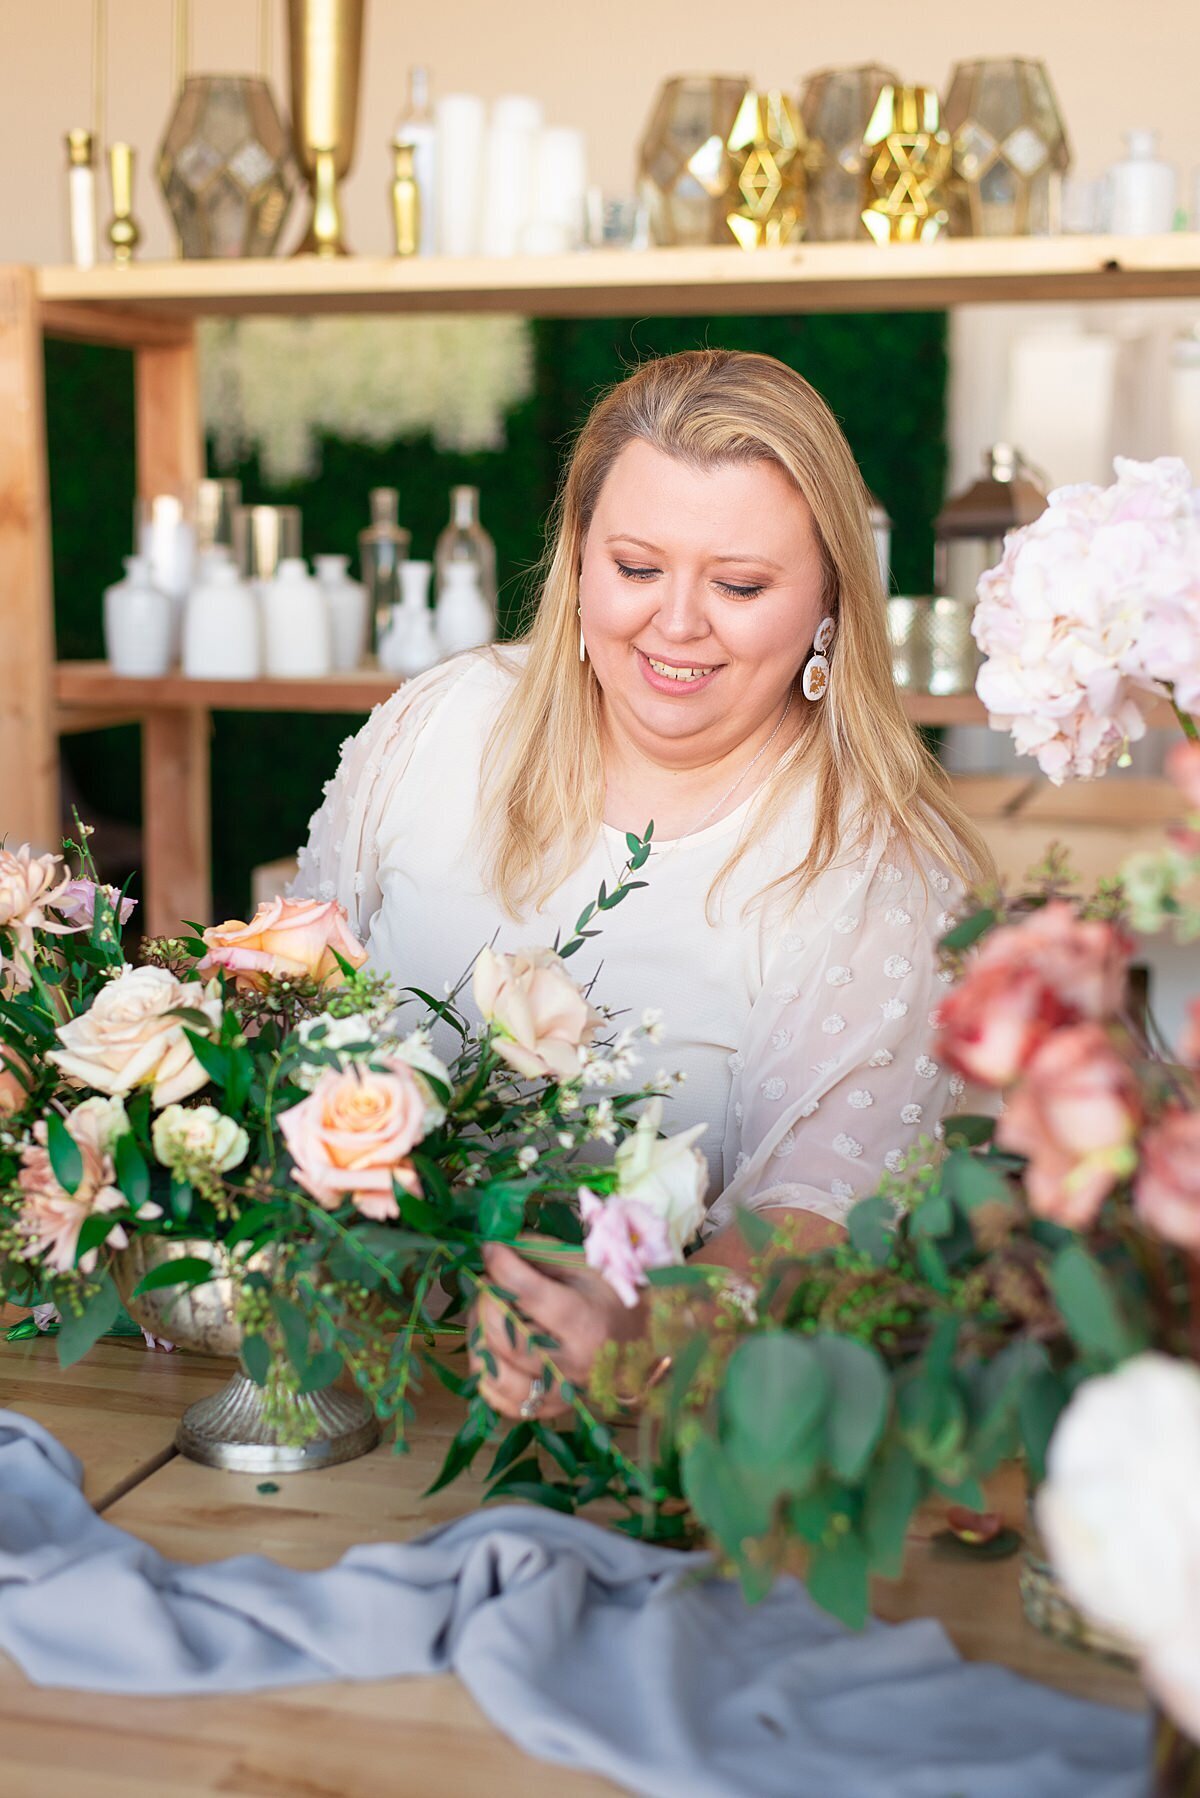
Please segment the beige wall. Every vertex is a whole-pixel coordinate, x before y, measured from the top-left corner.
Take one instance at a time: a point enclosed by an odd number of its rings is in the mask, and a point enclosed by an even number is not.
[[[1096,174],[1119,153],[1120,127],[1145,122],[1161,126],[1165,153],[1190,176],[1200,157],[1196,96],[1200,56],[1200,6],[1188,0],[1010,0],[985,7],[976,0],[840,0],[821,6],[776,0],[545,0],[371,0],[358,166],[347,188],[351,242],[363,252],[387,249],[386,143],[411,61],[429,62],[439,91],[528,92],[542,100],[552,121],[582,125],[587,133],[594,177],[615,191],[630,186],[634,150],[655,86],[666,73],[708,68],[742,72],[765,83],[790,85],[804,70],[873,58],[892,63],[907,79],[941,84],[956,57],[1007,53],[1043,57],[1052,71],[1082,174]],[[88,119],[91,0],[0,0],[0,260],[56,261],[63,258],[63,131]],[[129,137],[142,153],[137,202],[148,255],[169,254],[172,237],[149,169],[170,105],[171,0],[110,0],[110,137]],[[255,53],[256,0],[192,0],[195,69],[249,68]],[[282,4],[273,10],[276,79],[282,70]]]

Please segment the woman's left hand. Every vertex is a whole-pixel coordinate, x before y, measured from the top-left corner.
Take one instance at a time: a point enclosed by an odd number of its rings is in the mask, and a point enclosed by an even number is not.
[[[511,1294],[535,1333],[553,1338],[556,1348],[530,1348],[526,1333],[517,1326],[515,1344],[509,1337],[504,1310],[484,1293],[474,1312],[497,1368],[494,1376],[488,1372],[473,1347],[470,1352],[472,1370],[480,1375],[479,1390],[488,1403],[503,1416],[517,1419],[529,1398],[532,1383],[551,1362],[559,1377],[579,1389],[585,1388],[598,1352],[609,1339],[628,1340],[642,1331],[642,1306],[627,1308],[599,1275],[582,1286],[548,1277],[506,1245],[492,1244],[485,1249],[485,1265],[493,1283]],[[567,1415],[571,1408],[556,1384],[543,1398],[536,1415],[547,1420]]]

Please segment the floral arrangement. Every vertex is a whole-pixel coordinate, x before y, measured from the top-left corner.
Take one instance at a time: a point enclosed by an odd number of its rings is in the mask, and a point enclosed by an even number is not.
[[[289,1400],[350,1373],[379,1415],[406,1423],[426,1365],[464,1341],[469,1303],[483,1291],[512,1317],[510,1298],[486,1279],[482,1245],[536,1233],[563,1259],[589,1264],[632,1300],[652,1268],[679,1261],[700,1220],[707,1168],[686,1136],[658,1140],[668,1077],[625,1091],[642,1045],[661,1033],[656,1018],[621,1028],[571,979],[565,962],[609,909],[630,895],[650,844],[634,835],[620,881],[585,909],[568,944],[507,955],[484,949],[469,976],[481,1023],[470,1024],[449,997],[403,992],[372,972],[337,903],[272,899],[251,918],[145,944],[141,964],[126,962],[120,932],[131,902],[96,881],[82,830],[75,876],[60,856],[0,849],[0,1293],[19,1303],[57,1307],[59,1360],[70,1365],[115,1323],[124,1297],[208,1283],[220,1271],[234,1279],[244,1367],[264,1390],[280,1433],[302,1427]],[[577,1434],[609,1478],[634,1479],[637,1474],[577,1393]],[[441,1373],[464,1394],[468,1434],[485,1438],[498,1424],[476,1386],[445,1365]],[[129,1251],[148,1239],[188,1250],[157,1262],[132,1287]],[[431,1046],[434,1022],[452,1027],[460,1047],[444,1061]]]
[[[1051,781],[1100,775],[1144,730],[1152,701],[1172,700],[1189,734],[1196,734],[1190,716],[1200,710],[1200,496],[1183,461],[1164,457],[1146,464],[1117,458],[1114,486],[1076,485],[1051,493],[1045,513],[1007,536],[1000,565],[983,575],[973,621],[975,639],[986,657],[976,683],[994,728],[1010,730],[1018,751],[1034,755]]]

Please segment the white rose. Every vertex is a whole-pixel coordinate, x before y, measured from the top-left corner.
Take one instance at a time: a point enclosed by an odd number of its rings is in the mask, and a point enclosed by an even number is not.
[[[1155,1352],[1136,1357],[1112,1374],[1084,1382],[1059,1420],[1047,1457],[1047,1476],[1036,1502],[1037,1521],[1053,1563],[1074,1601],[1098,1622],[1127,1637],[1150,1657],[1194,1633],[1200,1598],[1200,1369]],[[1200,1710],[1200,1688],[1193,1700]]]
[[[665,1221],[674,1253],[679,1257],[696,1233],[705,1214],[704,1200],[708,1184],[708,1169],[704,1157],[692,1146],[705,1130],[703,1123],[666,1140],[658,1137],[663,1110],[661,1098],[654,1099],[645,1108],[633,1133],[618,1147],[615,1157],[621,1197],[640,1203]]]
[[[216,989],[178,980],[166,970],[154,967],[128,968],[102,988],[88,1010],[57,1028],[63,1048],[47,1055],[68,1080],[112,1096],[123,1095],[141,1086],[152,1087],[152,1103],[157,1109],[199,1091],[208,1078],[186,1038],[184,1020],[168,1014],[183,1007],[204,1013],[215,1032],[221,1018],[221,1001]]]
[[[161,1165],[182,1172],[189,1166],[205,1165],[220,1173],[229,1171],[243,1160],[249,1148],[249,1138],[243,1127],[208,1104],[189,1109],[173,1103],[164,1109],[154,1123],[151,1137],[155,1153]]]

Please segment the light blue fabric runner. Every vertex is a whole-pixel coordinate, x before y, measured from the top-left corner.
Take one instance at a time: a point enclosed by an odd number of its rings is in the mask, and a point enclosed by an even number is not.
[[[706,1557],[651,1548],[576,1519],[522,1506],[479,1511],[412,1542],[356,1547],[325,1572],[296,1572],[257,1555],[201,1566],[178,1565],[96,1516],[80,1492],[80,1465],[48,1432],[20,1414],[0,1410],[0,1646],[36,1684],[135,1695],[237,1692],[317,1681],[455,1672],[499,1728],[530,1754],[597,1773],[651,1798],[1143,1798],[1149,1735],[1142,1719],[1057,1694],[994,1666],[964,1663],[932,1620],[850,1634],[813,1605],[800,1585],[782,1580],[766,1603],[749,1609],[731,1584],[702,1576]]]

